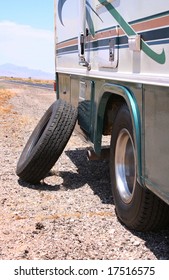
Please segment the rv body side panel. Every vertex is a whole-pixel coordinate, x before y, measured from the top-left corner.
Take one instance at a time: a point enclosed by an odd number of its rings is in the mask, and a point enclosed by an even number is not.
[[[144,87],[144,121],[143,123],[145,127],[144,131],[145,135],[144,139],[145,151],[145,172],[144,170],[145,183],[149,188],[155,192],[159,193],[159,191],[162,198],[167,201],[169,196],[169,185],[168,181],[169,167],[169,108],[169,88],[165,87],[161,87],[146,85]]]
[[[121,96],[127,104],[130,110],[134,129],[134,135],[137,152],[138,180],[141,184],[149,188],[169,204],[169,188],[168,184],[169,164],[169,151],[168,147],[169,139],[169,57],[169,11],[168,0],[163,0],[159,2],[150,1],[122,0],[107,1],[99,0],[74,0],[72,5],[71,0],[63,1],[56,0],[56,69],[58,80],[58,96],[79,107],[81,111],[78,129],[93,146],[96,152],[100,151],[106,107],[110,96]],[[86,25],[82,21],[86,16]]]
[[[131,0],[128,1],[122,0],[109,1],[107,5],[101,3],[108,1],[94,0],[87,0],[84,9],[81,9],[81,1],[75,0],[72,8],[70,0],[65,1],[56,1],[65,3],[62,5],[57,5],[56,27],[57,31],[56,46],[56,68],[58,72],[62,72],[79,75],[102,78],[104,77],[110,79],[151,83],[157,82],[157,76],[159,84],[168,84],[168,72],[169,62],[166,55],[169,51],[169,17],[168,0],[157,2],[154,6],[154,1],[150,0],[148,6],[146,0],[139,1]],[[91,68],[89,72],[86,67],[81,66],[79,58],[81,50],[79,40],[82,28],[81,22],[84,16],[88,10],[88,18],[86,14],[86,27],[84,31],[85,41],[84,54],[87,62],[90,63]]]

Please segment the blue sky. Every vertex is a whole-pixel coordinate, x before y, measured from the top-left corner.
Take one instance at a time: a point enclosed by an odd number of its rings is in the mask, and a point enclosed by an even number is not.
[[[38,69],[49,72],[54,73],[54,0],[0,0],[0,64],[10,63],[35,69]]]

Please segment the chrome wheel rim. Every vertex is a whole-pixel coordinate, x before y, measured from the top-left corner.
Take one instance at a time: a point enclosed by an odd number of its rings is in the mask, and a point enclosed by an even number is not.
[[[119,134],[117,140],[116,144],[115,157],[115,169],[116,183],[117,189],[121,198],[124,203],[129,203],[132,199],[134,193],[134,189],[136,184],[136,161],[134,144],[131,136],[128,130],[126,129],[122,129]]]

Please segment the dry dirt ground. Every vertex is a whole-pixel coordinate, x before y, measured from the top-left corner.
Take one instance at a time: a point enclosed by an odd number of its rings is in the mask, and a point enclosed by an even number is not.
[[[55,99],[54,93],[49,90],[43,90],[26,86],[8,84],[0,80],[0,161],[1,165],[0,174],[0,259],[37,259],[41,260],[52,259],[76,259],[143,260],[169,259],[169,230],[152,233],[142,233],[128,230],[117,220],[110,190],[109,172],[108,161],[87,161],[86,154],[86,144],[81,141],[74,132],[64,151],[50,173],[40,185],[31,185],[22,181],[16,176],[15,171],[18,158],[30,134],[41,117],[49,106]]]

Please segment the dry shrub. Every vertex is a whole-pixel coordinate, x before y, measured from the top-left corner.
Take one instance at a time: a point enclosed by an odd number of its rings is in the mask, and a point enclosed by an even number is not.
[[[5,89],[0,89],[0,113],[3,114],[9,114],[7,113],[11,112],[12,108],[12,105],[10,104],[8,104],[8,102],[11,98],[15,96],[15,93]]]

